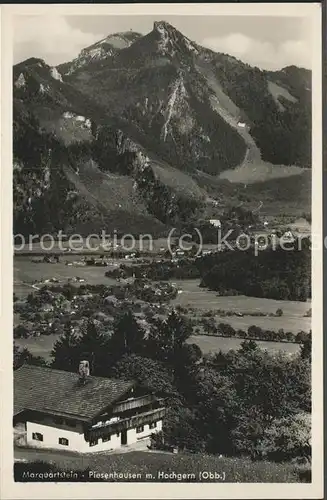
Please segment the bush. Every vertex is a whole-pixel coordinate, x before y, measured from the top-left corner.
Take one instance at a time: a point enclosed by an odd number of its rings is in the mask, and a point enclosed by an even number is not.
[[[300,413],[274,421],[266,430],[265,435],[260,444],[260,454],[272,460],[281,461],[290,460],[297,457],[302,457],[309,461],[311,457],[311,418],[309,414]]]
[[[226,323],[219,323],[218,326],[218,333],[225,337],[234,337],[236,333],[235,329],[230,325]]]

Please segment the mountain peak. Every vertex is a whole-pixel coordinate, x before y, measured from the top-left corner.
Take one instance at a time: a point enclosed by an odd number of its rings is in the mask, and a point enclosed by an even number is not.
[[[104,46],[109,46],[112,50],[120,50],[128,47],[138,39],[142,36],[141,34],[133,31],[129,31],[125,32],[119,32],[110,34],[103,39],[82,50],[85,53],[97,47]]]
[[[164,56],[169,54],[173,56],[177,52],[181,50],[184,51],[186,49],[192,52],[197,52],[196,45],[180,32],[176,28],[166,21],[154,21],[153,32],[159,38],[158,42],[158,46],[159,50]]]
[[[89,46],[82,49],[77,58],[70,62],[57,66],[62,71],[64,75],[70,75],[80,68],[86,67],[89,63],[107,59],[113,56],[123,49],[130,47],[137,40],[143,36],[139,33],[131,30],[130,31],[113,33]]]
[[[154,27],[153,29],[158,31],[165,30],[172,30],[177,31],[171,24],[166,21],[162,21],[164,20],[160,21],[155,21],[154,23]]]
[[[179,39],[180,40],[185,38],[183,34],[177,30],[174,26],[165,21],[155,21],[153,27],[153,31],[163,39],[177,40]]]
[[[34,57],[31,57],[14,65],[14,68],[25,69],[35,68],[38,67],[43,68],[47,68],[49,67],[43,59]]]

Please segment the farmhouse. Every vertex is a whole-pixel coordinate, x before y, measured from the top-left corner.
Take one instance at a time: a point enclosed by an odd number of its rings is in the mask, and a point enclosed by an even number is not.
[[[135,381],[129,381],[90,376],[88,361],[81,361],[78,373],[28,365],[24,365],[14,372],[14,425],[15,435],[27,446],[68,450],[88,453],[115,449],[149,438],[151,434],[161,430],[163,417],[165,413],[164,400],[153,394],[140,389]]]
[[[211,225],[214,225],[212,226],[220,228],[221,226],[221,221],[218,219],[210,219],[209,221]]]

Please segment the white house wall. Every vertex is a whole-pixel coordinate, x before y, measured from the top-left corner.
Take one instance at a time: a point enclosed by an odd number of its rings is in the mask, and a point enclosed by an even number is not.
[[[121,447],[121,437],[120,432],[118,437],[117,434],[112,434],[109,441],[107,441],[103,442],[101,438],[98,439],[98,444],[93,446],[90,446],[88,442],[84,443],[86,444],[86,449],[85,451],[90,453],[92,452],[107,451],[117,449]]]
[[[60,428],[38,423],[28,421],[26,424],[26,441],[29,446],[41,448],[49,448],[76,451],[83,453],[88,453],[118,449],[121,447],[121,432],[112,434],[109,441],[103,442],[101,437],[96,445],[90,446],[89,442],[85,441],[83,430],[81,424],[72,430],[67,428]],[[149,437],[153,433],[159,432],[162,428],[162,420],[158,420],[156,428],[150,429],[149,424],[144,425],[144,431],[140,433],[136,433],[136,428],[127,429],[127,445],[131,445],[142,439]],[[43,441],[34,440],[32,437],[33,433],[40,433],[43,437]],[[68,446],[59,444],[59,438],[63,438],[68,439]]]
[[[162,428],[162,421],[160,420],[161,421],[157,421],[157,425],[154,429],[150,429],[149,424],[145,424],[144,427],[144,431],[140,433],[136,433],[136,429],[135,428],[131,429],[128,430],[128,439],[127,443],[130,444],[135,443],[141,439],[148,437],[152,434],[155,433],[159,432]]]
[[[34,447],[43,448],[52,448],[64,450],[70,450],[82,452],[85,451],[86,445],[89,445],[85,441],[83,431],[75,430],[62,429],[42,424],[31,422],[27,422],[26,426],[27,438],[27,444]],[[32,437],[33,433],[41,433],[43,436],[43,441],[34,440]],[[70,444],[67,446],[59,444],[59,438],[67,438]]]

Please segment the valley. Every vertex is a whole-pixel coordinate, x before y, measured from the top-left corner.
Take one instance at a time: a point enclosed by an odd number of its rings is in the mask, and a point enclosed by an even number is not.
[[[215,318],[217,323],[222,322],[229,324],[236,330],[246,330],[253,325],[265,329],[269,329],[276,332],[281,329],[296,334],[300,331],[309,332],[311,328],[311,318],[306,316],[307,311],[311,308],[311,302],[282,301],[243,296],[219,297],[216,292],[199,287],[199,280],[189,279],[179,280],[171,279],[171,283],[178,291],[177,296],[166,305],[162,305],[160,314],[169,312],[173,307],[187,312],[186,316],[201,322],[201,317],[208,315]],[[105,276],[105,272],[112,271],[129,262],[124,259],[110,259],[105,267],[100,266],[76,265],[83,262],[84,257],[79,254],[72,256],[60,256],[61,262],[57,263],[43,263],[41,257],[16,256],[14,260],[14,286],[15,294],[18,300],[24,300],[30,294],[47,287],[76,283],[76,277],[86,285],[92,285],[115,286],[119,285],[119,280]],[[239,348],[243,339],[227,338],[207,333],[200,325],[197,334],[190,337],[190,342],[198,345],[205,354]],[[46,335],[36,336],[32,335],[27,338],[16,338],[16,344],[21,348],[27,348],[33,355],[42,357],[50,362],[50,353],[55,343],[58,339],[58,334],[53,334],[49,331]],[[258,346],[272,352],[280,350],[292,353],[297,352],[299,348],[298,344],[279,342],[258,342]],[[22,323],[19,314],[15,314],[15,327]],[[154,252],[152,257],[146,257],[149,263],[158,261]],[[273,317],[277,309],[282,309],[283,313],[281,317]],[[164,243],[159,240],[155,247],[157,253]],[[132,260],[134,266],[142,258]],[[88,253],[88,259],[92,258],[92,253]],[[142,309],[147,305],[143,303]],[[99,311],[103,310],[100,305]]]

